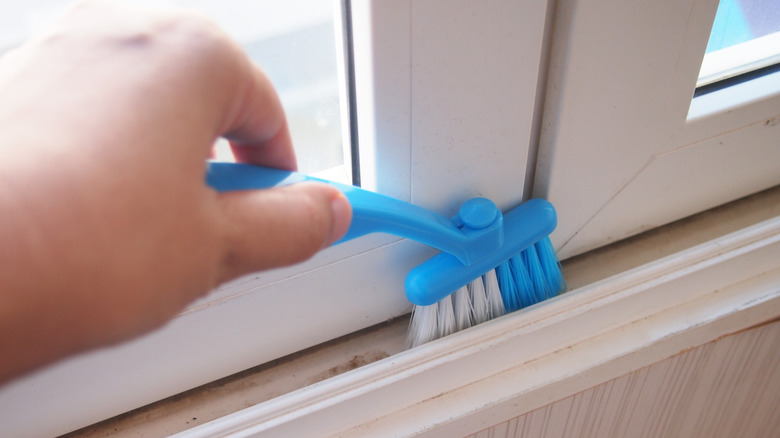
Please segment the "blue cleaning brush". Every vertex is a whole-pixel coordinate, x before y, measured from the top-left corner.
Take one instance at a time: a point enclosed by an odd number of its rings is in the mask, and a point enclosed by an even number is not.
[[[409,332],[410,343],[415,346],[545,300],[566,290],[558,260],[548,237],[555,227],[557,219],[553,206],[545,200],[533,199],[503,214],[490,199],[475,198],[464,203],[457,216],[449,219],[418,206],[359,188],[286,171],[239,163],[208,162],[206,183],[219,192],[277,187],[304,181],[317,181],[335,186],[345,194],[353,208],[353,220],[347,233],[337,244],[371,233],[380,232],[408,238],[443,251],[411,270],[405,280],[406,297],[415,305]]]

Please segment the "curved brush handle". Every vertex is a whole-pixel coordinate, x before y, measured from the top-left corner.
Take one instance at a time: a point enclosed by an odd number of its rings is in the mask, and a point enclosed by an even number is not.
[[[278,187],[305,181],[315,181],[329,184],[341,190],[349,200],[353,210],[353,219],[347,234],[337,244],[369,233],[382,232],[411,239],[451,254],[462,264],[468,265],[486,257],[503,245],[503,216],[496,206],[489,200],[482,198],[473,199],[465,203],[456,217],[449,219],[420,207],[389,197],[355,187],[307,176],[294,172],[238,163],[208,162],[206,183],[220,192]]]

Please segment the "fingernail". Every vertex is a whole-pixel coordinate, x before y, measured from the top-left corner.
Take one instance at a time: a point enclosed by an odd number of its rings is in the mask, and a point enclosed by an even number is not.
[[[352,217],[352,210],[349,201],[343,193],[339,192],[336,197],[331,200],[331,205],[334,221],[332,230],[326,246],[329,246],[341,239],[348,232]]]

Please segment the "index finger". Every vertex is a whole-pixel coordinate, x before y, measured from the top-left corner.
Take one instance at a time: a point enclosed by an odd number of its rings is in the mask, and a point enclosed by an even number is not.
[[[241,162],[288,170],[297,170],[297,163],[287,122],[281,102],[271,82],[261,69],[246,58],[247,82],[241,90],[240,102],[223,135],[230,143],[236,161]]]

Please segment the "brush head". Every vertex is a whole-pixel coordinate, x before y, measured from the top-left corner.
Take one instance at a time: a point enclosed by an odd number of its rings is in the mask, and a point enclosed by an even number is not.
[[[485,273],[519,255],[525,250],[548,236],[554,229],[557,223],[557,218],[554,207],[548,201],[540,199],[532,199],[511,210],[503,215],[503,242],[500,248],[487,254],[482,258],[466,266],[449,253],[441,253],[412,269],[407,276],[405,282],[406,295],[409,301],[420,306],[424,306],[433,304],[480,277]]]
[[[558,260],[552,248],[549,238],[545,237],[520,253],[461,288],[454,293],[431,305],[414,307],[411,320],[408,341],[412,347],[428,342],[520,309],[528,307],[555,296],[564,291],[566,286]]]

